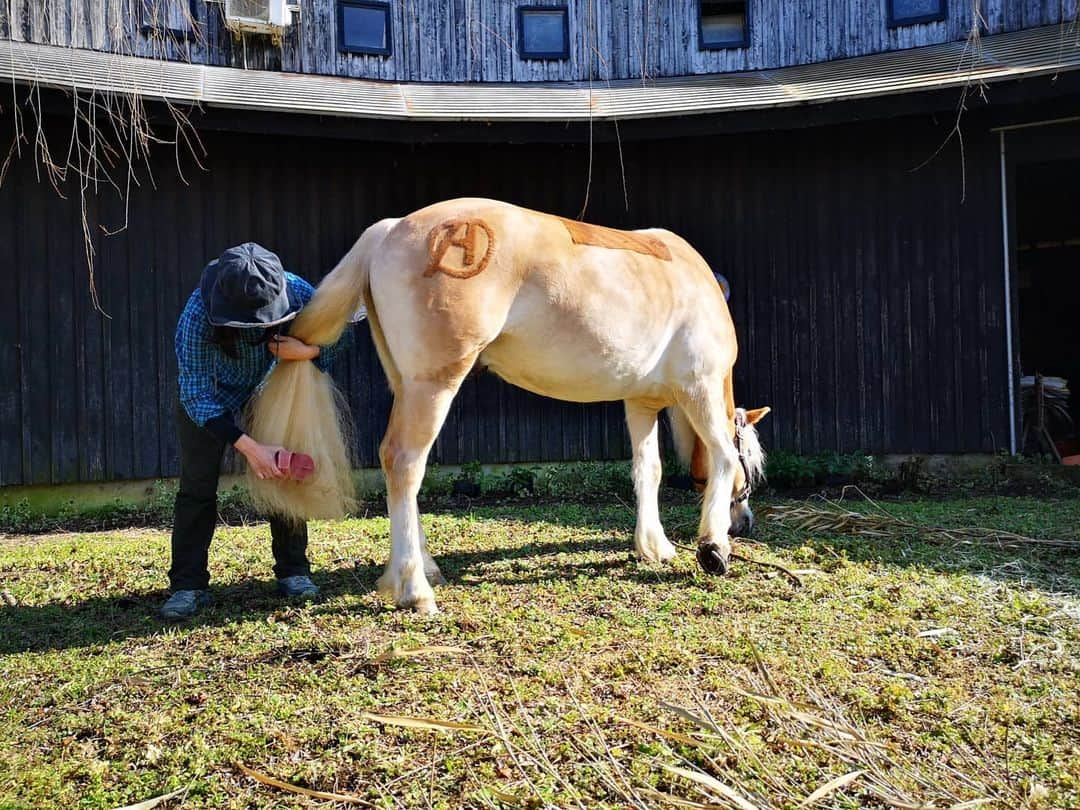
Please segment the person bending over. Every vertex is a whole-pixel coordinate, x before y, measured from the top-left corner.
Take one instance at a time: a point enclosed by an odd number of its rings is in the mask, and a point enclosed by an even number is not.
[[[174,341],[179,371],[179,396],[176,413],[181,468],[171,545],[170,596],[161,609],[162,619],[174,621],[189,619],[210,603],[208,553],[217,518],[217,489],[222,458],[227,445],[237,448],[258,478],[281,478],[289,474],[279,466],[276,452],[284,448],[260,444],[237,427],[237,417],[276,361],[311,360],[325,373],[341,343],[331,347],[310,346],[286,334],[287,326],[314,294],[311,284],[283,269],[279,257],[260,245],[249,242],[227,250],[204,268],[199,287],[192,293],[179,319]],[[307,525],[270,516],[270,527],[278,590],[284,597],[313,598],[320,592],[312,580],[307,553]]]

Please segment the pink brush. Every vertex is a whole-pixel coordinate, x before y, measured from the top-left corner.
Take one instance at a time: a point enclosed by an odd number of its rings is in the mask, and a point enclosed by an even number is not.
[[[275,452],[275,463],[281,471],[286,473],[291,480],[301,482],[311,475],[315,469],[314,461],[311,456],[301,453],[296,453],[283,449]]]

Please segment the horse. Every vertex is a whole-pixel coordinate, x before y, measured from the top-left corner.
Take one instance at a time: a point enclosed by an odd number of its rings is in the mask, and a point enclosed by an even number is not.
[[[735,406],[732,373],[737,355],[736,334],[724,295],[706,261],[685,240],[665,229],[621,231],[563,218],[489,199],[463,198],[436,203],[400,218],[384,219],[369,227],[321,284],[290,330],[304,342],[328,345],[337,340],[357,307],[365,306],[373,341],[394,397],[389,422],[380,447],[393,544],[377,590],[400,607],[428,614],[437,611],[433,587],[445,581],[427,548],[416,501],[430,451],[460,385],[475,366],[486,368],[506,381],[540,395],[576,402],[623,401],[632,448],[632,475],[637,502],[633,549],[640,560],[664,564],[676,553],[659,520],[658,489],[662,478],[657,415],[667,409],[677,452],[703,491],[697,558],[709,573],[725,574],[731,551],[728,533],[749,534],[754,522],[748,494],[762,475],[764,455],[754,426],[770,409],[744,410]],[[250,429],[257,440],[303,450],[317,459],[313,485],[249,480],[258,504],[293,517],[333,516],[348,507],[348,464],[329,381],[308,362],[279,363],[254,403]]]

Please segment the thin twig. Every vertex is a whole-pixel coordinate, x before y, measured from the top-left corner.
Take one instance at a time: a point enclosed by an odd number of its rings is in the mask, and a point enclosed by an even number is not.
[[[759,566],[778,570],[788,577],[796,586],[803,587],[803,582],[799,576],[789,569],[780,564],[753,558],[742,554],[733,550],[730,555],[733,558]]]

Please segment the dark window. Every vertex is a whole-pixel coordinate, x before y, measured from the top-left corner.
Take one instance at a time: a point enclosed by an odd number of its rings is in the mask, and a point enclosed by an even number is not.
[[[518,10],[519,48],[519,56],[524,59],[565,59],[569,57],[569,34],[568,11],[566,6],[520,6]]]
[[[338,27],[339,49],[346,52],[388,55],[391,53],[391,23],[389,3],[376,0],[338,0]]]
[[[888,12],[888,24],[893,27],[914,24],[940,21],[947,18],[947,0],[886,0]]]
[[[162,32],[176,37],[189,38],[194,35],[197,21],[197,11],[196,0],[140,0],[139,5],[140,26],[144,32]]]
[[[699,0],[699,40],[701,49],[719,49],[748,47],[749,42],[749,9],[746,0],[742,2]]]

